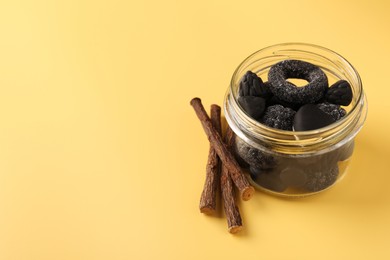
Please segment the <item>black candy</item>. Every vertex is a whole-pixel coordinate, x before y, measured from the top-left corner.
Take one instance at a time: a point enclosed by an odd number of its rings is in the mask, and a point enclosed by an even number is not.
[[[327,91],[325,95],[325,100],[331,103],[341,105],[347,106],[352,102],[353,94],[352,89],[350,85],[347,81],[343,80],[339,80],[331,86],[330,87]]]
[[[264,82],[257,74],[248,70],[240,80],[237,100],[242,109],[251,117],[259,122],[271,127],[283,130],[294,131],[305,131],[317,129],[328,125],[346,116],[347,112],[341,105],[346,106],[352,102],[353,92],[349,83],[345,80],[338,81],[328,88],[328,82],[326,74],[316,65],[300,60],[284,60],[273,65],[270,69],[268,75],[268,81]],[[309,82],[305,86],[299,87],[288,81],[287,78],[298,78],[307,80]]]
[[[328,88],[328,80],[326,74],[316,65],[300,60],[284,60],[273,65],[268,72],[268,80],[271,85],[270,91],[281,100],[299,105],[310,103],[314,103],[324,97],[325,92]],[[299,87],[288,81],[286,80],[290,78],[306,79],[309,82],[305,86]]]
[[[245,161],[248,165],[254,168],[261,170],[268,170],[274,168],[277,164],[276,158],[263,152],[249,145],[241,139],[240,138],[236,138],[235,146],[236,154],[239,154],[240,158]]]
[[[239,92],[239,96],[252,96],[263,97],[266,91],[267,91],[261,78],[260,78],[254,73],[250,71],[247,71],[245,75],[242,78],[240,82]]]
[[[307,177],[308,179],[304,186],[305,189],[311,192],[314,192],[322,190],[332,185],[337,179],[339,172],[337,165],[336,166],[328,170],[318,170],[310,172],[308,172]]]
[[[336,121],[332,118],[332,117],[324,112],[320,109],[314,104],[308,104],[303,106],[299,109],[295,115],[294,120],[293,127],[294,131],[305,131],[312,130],[324,127],[331,124]]]
[[[284,130],[292,130],[294,116],[296,112],[290,108],[286,107],[284,107],[281,105],[274,105],[267,107],[267,108],[263,116],[260,120],[260,122],[268,126],[279,129]]]
[[[335,167],[336,167],[340,157],[340,152],[338,149],[317,155],[309,156],[305,158],[300,158],[300,159],[297,163],[298,165],[294,167],[296,167],[305,170],[306,173],[316,171],[329,171]]]
[[[340,119],[346,115],[346,110],[342,108],[338,105],[325,102],[326,103],[321,103],[317,104],[317,107],[321,110],[329,115],[336,121],[340,120]]]
[[[262,90],[261,97],[265,98],[266,100],[270,99],[273,95],[270,89],[271,88],[271,84],[267,81],[265,82],[264,82],[262,86]]]
[[[262,97],[248,96],[243,96],[238,98],[238,102],[240,105],[249,116],[255,119],[257,119],[261,117],[264,112],[266,103],[265,99],[261,98]]]

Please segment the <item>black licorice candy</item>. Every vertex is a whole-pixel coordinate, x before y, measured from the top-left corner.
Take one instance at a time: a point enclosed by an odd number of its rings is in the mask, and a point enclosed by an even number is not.
[[[313,130],[324,127],[331,124],[336,121],[331,117],[331,116],[324,112],[320,109],[314,104],[308,104],[303,106],[299,109],[295,115],[294,120],[293,127],[294,131],[306,131]]]
[[[265,89],[262,79],[256,74],[251,71],[247,71],[245,75],[242,78],[240,82],[239,95],[240,96],[253,96],[262,97],[266,90]]]
[[[235,143],[235,145],[236,153],[239,154],[241,159],[245,161],[248,165],[249,166],[257,168],[259,170],[268,170],[272,169],[277,165],[277,161],[275,157],[265,153],[251,146],[239,138],[236,138]]]
[[[268,106],[264,114],[260,120],[260,122],[268,126],[279,129],[284,130],[292,130],[294,116],[296,112],[290,108],[286,107],[284,107],[281,105]]]
[[[262,97],[250,96],[241,96],[238,98],[238,102],[245,112],[251,117],[255,119],[259,119],[263,114],[265,109],[266,103],[265,99],[261,98]]]
[[[323,98],[328,87],[328,80],[326,74],[316,65],[300,60],[284,60],[272,66],[269,71],[268,76],[268,80],[271,85],[270,91],[280,99],[286,102],[300,104],[304,104],[313,103]],[[305,86],[299,87],[288,81],[289,78],[303,79],[309,82]]]
[[[322,190],[332,185],[337,179],[339,172],[337,165],[334,165],[336,166],[328,170],[323,170],[311,172],[307,174],[308,179],[304,186],[305,189],[311,192],[314,192]]]
[[[346,110],[342,108],[338,105],[325,102],[326,103],[321,103],[317,104],[317,107],[321,110],[329,115],[336,121],[340,120],[340,119],[346,115]]]
[[[325,95],[325,99],[329,102],[335,104],[347,106],[352,102],[353,96],[353,92],[351,87],[349,83],[345,80],[339,80],[331,86],[330,86]]]

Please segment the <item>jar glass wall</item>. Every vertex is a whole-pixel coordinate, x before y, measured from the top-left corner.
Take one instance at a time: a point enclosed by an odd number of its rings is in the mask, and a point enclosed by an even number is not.
[[[338,54],[328,49],[315,45],[299,43],[287,43],[268,47],[256,52],[243,61],[235,71],[225,97],[224,106],[224,111],[228,124],[236,134],[235,151],[237,159],[248,174],[248,178],[256,188],[281,196],[293,197],[314,194],[325,190],[337,183],[345,174],[354,149],[354,138],[361,128],[367,115],[367,103],[359,74],[350,63]],[[267,81],[268,72],[272,65],[287,59],[301,60],[311,63],[321,68],[327,76],[330,85],[341,79],[348,81],[352,87],[353,97],[352,101],[345,109],[348,113],[342,119],[322,128],[308,131],[288,131],[272,128],[260,123],[247,115],[237,101],[240,80],[247,71],[251,71],[255,73],[265,81]]]

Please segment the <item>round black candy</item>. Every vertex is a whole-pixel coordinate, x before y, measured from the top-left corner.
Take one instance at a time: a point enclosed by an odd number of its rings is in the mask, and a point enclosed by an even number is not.
[[[307,177],[308,179],[304,186],[305,189],[311,192],[314,192],[322,190],[332,185],[337,179],[339,172],[339,170],[336,163],[334,167],[329,170],[318,170],[310,172],[307,173]]]
[[[323,98],[325,93],[328,88],[328,80],[326,75],[319,67],[307,62],[299,60],[284,60],[272,66],[269,71],[268,76],[268,80],[271,84],[271,92],[280,99],[286,102],[301,104],[313,103]],[[286,80],[289,78],[294,78],[307,80],[309,83],[302,87],[298,87]]]
[[[303,131],[314,130],[319,128],[324,127],[336,121],[331,117],[331,116],[324,112],[320,109],[314,104],[308,104],[303,106],[299,109],[295,115],[293,127],[294,131]]]
[[[268,126],[279,129],[284,130],[292,130],[294,116],[296,112],[290,108],[286,107],[284,107],[281,105],[268,106],[264,114],[260,120],[260,122]]]
[[[342,108],[338,105],[325,102],[326,103],[321,103],[317,104],[317,107],[321,110],[329,115],[336,121],[340,120],[340,119],[346,115],[346,110]]]
[[[240,138],[236,138],[235,143],[235,151],[240,157],[243,160],[252,167],[260,170],[266,170],[274,168],[277,164],[276,160],[273,156],[265,154],[265,153],[249,145],[241,139]]]

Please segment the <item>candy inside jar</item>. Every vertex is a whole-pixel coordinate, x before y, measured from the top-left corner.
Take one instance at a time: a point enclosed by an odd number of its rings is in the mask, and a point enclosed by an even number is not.
[[[261,151],[249,145],[241,139],[236,136],[235,145],[235,153],[238,158],[241,166],[247,170],[253,185],[259,188],[264,188],[274,192],[281,192],[284,194],[296,195],[317,192],[323,190],[333,185],[337,179],[341,178],[344,171],[338,169],[343,165],[348,163],[348,159],[352,156],[354,141],[351,141],[338,148],[327,153],[307,156],[302,156],[298,155],[292,156],[287,156],[268,154],[267,152]]]
[[[255,187],[281,196],[304,196],[325,190],[332,186],[345,175],[354,147],[354,138],[362,126],[367,112],[367,106],[360,78],[357,72],[343,57],[325,48],[313,45],[292,43],[272,46],[258,51],[243,61],[234,74],[225,99],[224,107],[225,115],[229,125],[236,134],[235,147],[236,158],[247,173],[249,178]],[[302,86],[294,85],[294,78],[304,81]]]

